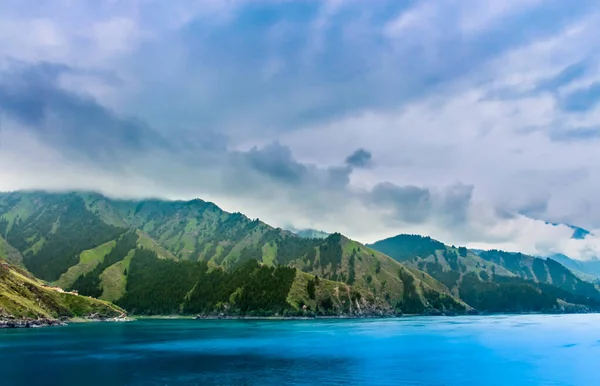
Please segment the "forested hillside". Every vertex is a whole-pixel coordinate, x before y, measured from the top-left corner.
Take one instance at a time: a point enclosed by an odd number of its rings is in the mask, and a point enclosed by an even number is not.
[[[390,258],[336,234],[327,237],[309,238],[271,227],[257,219],[252,220],[241,214],[224,212],[214,204],[197,199],[188,202],[151,200],[137,201],[113,200],[94,193],[51,194],[42,192],[19,192],[0,195],[0,233],[23,254],[23,264],[32,272],[69,290],[76,290],[85,295],[112,301],[138,313],[201,313],[260,314],[304,313],[337,314],[457,313],[470,308],[451,295],[447,288],[428,275],[414,272]]]
[[[475,253],[463,247],[450,247],[427,237],[403,235],[366,246],[337,233],[311,238],[273,227],[239,213],[227,213],[212,203],[203,201],[115,200],[93,193],[76,193],[15,192],[0,195],[0,249],[13,264],[20,265],[38,277],[70,290],[112,302],[138,314],[308,315],[378,315],[469,312],[473,309],[492,312],[565,311],[598,309],[600,298],[597,286],[583,280],[555,261],[496,251]]]

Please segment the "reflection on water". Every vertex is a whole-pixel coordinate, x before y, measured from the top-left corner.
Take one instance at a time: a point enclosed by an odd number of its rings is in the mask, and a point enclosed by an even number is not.
[[[34,330],[0,330],[0,366],[2,385],[58,384],[63,385],[143,385],[270,384],[453,385],[473,384],[510,385],[591,385],[600,384],[600,375],[595,369],[600,353],[600,315],[530,316],[435,317],[365,320],[259,321],[146,320],[130,323],[86,324]]]

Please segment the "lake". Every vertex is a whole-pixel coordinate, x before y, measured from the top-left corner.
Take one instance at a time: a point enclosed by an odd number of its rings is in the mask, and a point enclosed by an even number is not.
[[[164,320],[143,320],[127,323],[93,323],[38,329],[0,330],[0,381],[1,385],[257,385],[466,385],[600,385],[600,315],[531,315],[509,316],[419,317],[397,319],[249,321],[234,320],[204,321],[178,319]]]

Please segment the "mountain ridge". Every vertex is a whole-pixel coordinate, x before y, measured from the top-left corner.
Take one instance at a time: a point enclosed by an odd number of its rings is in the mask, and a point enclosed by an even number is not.
[[[227,213],[213,203],[199,199],[183,201],[112,199],[97,193],[83,192],[56,193],[36,192],[0,193],[0,235],[22,255],[24,266],[42,278],[87,295],[107,300],[140,314],[185,313],[240,315],[352,315],[360,316],[483,312],[564,312],[599,309],[597,287],[578,278],[565,267],[520,256],[518,268],[511,264],[512,254],[489,251],[476,254],[463,247],[450,247],[430,238],[412,235],[397,236],[409,243],[395,243],[395,250],[381,249],[381,242],[366,246],[335,232],[324,238],[306,238],[237,213]],[[547,272],[547,280],[536,280],[542,271]],[[559,283],[557,278],[561,275],[566,278]]]
[[[138,312],[157,310],[176,312],[190,311],[186,301],[201,283],[186,277],[180,270],[182,264],[206,280],[234,275],[239,268],[246,266],[250,276],[239,280],[239,288],[225,288],[213,283],[214,291],[229,292],[213,304],[214,310],[233,309],[240,304],[237,295],[255,291],[260,285],[251,281],[251,275],[266,275],[265,280],[277,280],[280,267],[288,267],[295,272],[289,288],[273,286],[290,293],[292,287],[299,294],[297,280],[316,281],[317,275],[323,284],[336,289],[335,299],[318,299],[318,294],[328,292],[316,288],[316,298],[299,295],[304,300],[291,298],[284,308],[277,308],[277,312],[324,312],[349,314],[383,314],[438,312],[463,312],[470,307],[455,298],[437,282],[423,273],[421,279],[410,270],[387,256],[374,252],[357,254],[344,246],[349,243],[360,249],[363,245],[336,234],[323,238],[303,238],[280,228],[275,228],[258,220],[252,220],[240,213],[227,213],[212,203],[197,199],[189,201],[137,200],[111,199],[96,193],[83,192],[56,194],[41,192],[17,192],[0,196],[0,232],[9,242],[14,241],[23,253],[25,265],[43,278],[77,290],[81,293],[124,304]],[[163,307],[147,301],[141,288],[151,292],[153,287],[171,289],[179,307]],[[160,272],[159,266],[181,277],[181,286],[174,288]],[[56,245],[55,239],[67,240],[66,231],[70,234],[69,249],[59,249],[60,254],[49,247]],[[96,227],[101,231],[84,235],[72,228],[80,219],[85,219],[85,224],[79,224],[83,230]],[[304,265],[312,257],[321,265],[319,271]],[[266,310],[238,307],[235,312],[262,312]],[[177,265],[159,261],[160,251]],[[152,272],[142,283],[135,280],[144,272]],[[134,234],[148,241],[145,245],[133,240]],[[148,304],[149,310],[140,309],[139,304]],[[124,243],[127,233],[132,240]],[[273,270],[271,277],[265,270]],[[251,266],[255,260],[260,266]],[[341,298],[341,289],[346,294]]]

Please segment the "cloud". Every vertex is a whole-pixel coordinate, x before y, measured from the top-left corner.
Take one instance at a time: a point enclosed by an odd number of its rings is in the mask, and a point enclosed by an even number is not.
[[[413,186],[407,186],[403,187],[387,182],[376,185],[373,190],[372,201],[377,205],[389,206],[393,208],[394,212],[393,220],[403,220],[412,223],[423,223],[431,213],[432,206],[431,199],[431,194],[429,190]]]
[[[274,143],[260,150],[254,146],[248,153],[243,154],[245,160],[255,169],[277,180],[281,180],[285,182],[297,184],[304,178],[308,171],[306,167],[294,160],[289,148],[284,147],[277,143]]]
[[[600,102],[600,82],[597,82],[584,89],[581,89],[566,96],[562,101],[562,107],[567,110],[572,111],[585,111],[589,110],[595,106]]]
[[[352,167],[362,168],[371,166],[372,160],[372,154],[365,149],[359,148],[354,152],[346,158],[346,164]]]
[[[4,113],[38,135],[41,139],[56,146],[59,150],[95,158],[99,161],[117,161],[113,157],[127,156],[128,152],[138,152],[144,150],[152,150],[156,147],[165,146],[158,134],[154,132],[144,123],[137,119],[125,119],[99,104],[92,97],[80,95],[60,87],[59,82],[61,75],[79,72],[64,64],[41,63],[32,65],[12,61],[10,67],[0,73],[0,104]]]
[[[47,6],[30,0],[7,0],[0,5],[0,106],[3,127],[0,154],[0,188],[96,189],[115,196],[201,197],[274,224],[341,232],[367,242],[402,232],[429,234],[451,244],[505,248],[531,253],[564,252],[585,259],[597,252],[594,235],[571,241],[572,228],[548,225],[546,221],[600,229],[600,159],[597,154],[600,108],[596,90],[600,81],[600,46],[595,40],[600,24],[598,3],[588,0],[571,3],[509,0],[483,3],[471,0],[351,2],[329,1],[265,1],[133,2],[59,1]]]

